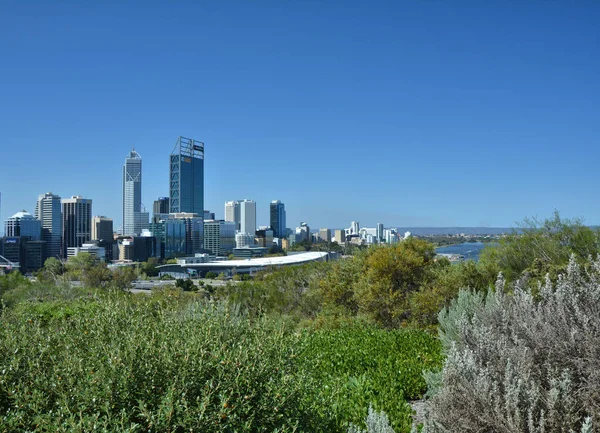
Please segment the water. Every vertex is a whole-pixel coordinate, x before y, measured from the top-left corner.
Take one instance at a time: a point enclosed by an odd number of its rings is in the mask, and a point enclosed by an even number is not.
[[[489,244],[478,242],[469,242],[447,246],[436,248],[436,253],[451,254],[458,254],[464,256],[465,260],[470,260],[478,261],[479,255],[482,249]]]

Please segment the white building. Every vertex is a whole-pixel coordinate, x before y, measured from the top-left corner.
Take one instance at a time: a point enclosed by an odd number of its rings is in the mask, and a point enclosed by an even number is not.
[[[81,253],[86,253],[95,258],[101,261],[105,261],[105,247],[100,247],[93,243],[85,243],[80,247],[67,247],[67,256],[68,258],[76,256]]]
[[[236,248],[239,248],[250,247],[254,245],[254,236],[248,233],[237,232],[235,236],[236,244]]]
[[[240,224],[241,220],[240,215],[240,205],[238,201],[229,201],[225,203],[225,216],[224,220],[228,222],[234,222],[236,225],[236,230],[240,230]]]
[[[397,231],[394,229],[386,229],[384,230],[385,242],[389,244],[394,244],[398,242],[398,238]]]
[[[141,199],[142,191],[141,183],[142,181],[142,160],[140,155],[133,149],[129,154],[123,167],[123,226],[122,235],[137,235],[141,233],[143,229],[148,229],[149,223],[149,214],[143,207]]]
[[[246,200],[246,199],[239,202],[240,210],[240,232],[254,235],[257,226],[256,221],[256,203],[252,200]]]

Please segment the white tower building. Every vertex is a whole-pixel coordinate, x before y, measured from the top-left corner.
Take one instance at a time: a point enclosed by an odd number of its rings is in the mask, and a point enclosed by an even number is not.
[[[252,200],[246,200],[246,199],[239,202],[240,210],[240,232],[254,235],[256,228],[256,203]]]

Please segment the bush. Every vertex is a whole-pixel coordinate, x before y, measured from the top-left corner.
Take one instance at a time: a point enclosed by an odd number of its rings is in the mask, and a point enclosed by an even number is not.
[[[363,423],[370,405],[379,410],[384,410],[389,417],[390,425],[398,432],[409,432],[412,424],[412,409],[406,401],[421,398],[427,388],[421,371],[441,366],[442,361],[439,343],[435,338],[425,332],[413,330],[395,330],[389,331],[359,324],[333,330],[329,329],[310,332],[307,336],[308,343],[300,358],[304,363],[309,374],[317,379],[321,385],[317,397],[331,402],[328,408],[340,427],[346,427],[349,421],[357,425]]]
[[[0,432],[25,431],[113,431],[146,432],[221,431],[278,432],[295,431],[331,431],[330,427],[311,402],[305,399],[317,385],[307,376],[299,373],[294,361],[302,345],[300,335],[285,330],[280,322],[268,319],[249,319],[222,306],[191,301],[188,294],[172,292],[151,296],[139,296],[117,292],[103,295],[89,306],[65,305],[43,306],[26,302],[2,314],[0,326]]]
[[[428,419],[425,426],[425,432],[470,432],[493,431],[518,432],[550,432],[591,431],[591,419],[600,419],[600,297],[600,261],[594,262],[584,271],[572,256],[566,272],[554,286],[548,277],[545,285],[537,288],[538,295],[533,295],[526,281],[520,281],[507,291],[503,278],[499,278],[495,291],[489,291],[487,295],[462,290],[450,309],[441,312],[439,317],[441,338],[447,358],[442,371],[427,377],[432,397],[428,404]]]

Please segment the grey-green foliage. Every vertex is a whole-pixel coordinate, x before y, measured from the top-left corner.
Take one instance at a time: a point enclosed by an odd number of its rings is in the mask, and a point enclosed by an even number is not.
[[[538,295],[533,295],[524,281],[518,282],[509,288],[504,288],[504,280],[500,278],[495,290],[485,296],[463,290],[451,307],[439,314],[440,332],[447,359],[441,373],[427,375],[430,395],[424,432],[592,432],[592,419],[600,419],[600,260],[593,262],[583,270],[572,256],[565,274],[553,285],[548,277],[545,285],[538,286]]]
[[[395,433],[392,427],[390,426],[388,418],[384,411],[378,412],[374,410],[372,406],[369,406],[368,414],[365,423],[367,427],[367,430],[363,430],[357,426],[353,424],[351,424],[348,430],[348,433]]]

